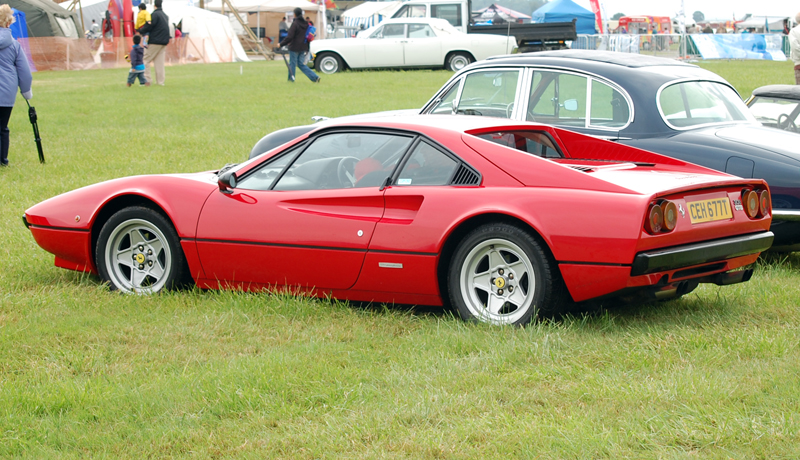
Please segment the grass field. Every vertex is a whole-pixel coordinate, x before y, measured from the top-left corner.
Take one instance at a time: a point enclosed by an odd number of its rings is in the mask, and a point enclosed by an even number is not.
[[[325,76],[318,86],[301,78],[289,85],[282,62],[168,67],[167,87],[125,88],[125,70],[37,73],[33,89],[48,164],[38,165],[31,130],[20,98],[12,116],[11,167],[0,170],[0,229],[6,236],[0,251],[0,458],[409,458],[464,459],[493,458],[705,458],[800,458],[800,256],[772,257],[760,263],[751,282],[727,287],[704,286],[681,300],[629,307],[610,302],[594,313],[517,328],[465,324],[443,310],[359,305],[276,295],[191,290],[148,297],[111,294],[96,278],[54,268],[52,257],[37,247],[20,218],[27,207],[61,192],[119,176],[204,170],[243,160],[254,143],[269,130],[308,122],[312,115],[332,116],[421,106],[452,74],[444,71],[356,72]],[[763,84],[792,82],[792,63],[718,62],[703,65],[730,80],[745,95]]]

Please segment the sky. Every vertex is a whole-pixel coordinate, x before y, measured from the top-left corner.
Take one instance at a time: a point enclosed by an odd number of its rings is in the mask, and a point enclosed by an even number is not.
[[[800,2],[787,0],[683,0],[686,16],[690,19],[695,11],[701,11],[707,19],[731,19],[735,13],[737,19],[741,19],[745,14],[750,13],[754,15],[770,15],[794,17],[796,13],[800,11]],[[629,15],[662,15],[674,17],[681,7],[681,0],[644,1],[640,0],[600,0],[606,14],[610,17],[619,12]],[[589,0],[573,0],[577,3],[591,11]]]

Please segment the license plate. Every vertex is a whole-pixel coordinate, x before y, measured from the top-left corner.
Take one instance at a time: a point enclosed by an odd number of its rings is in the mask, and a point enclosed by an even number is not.
[[[689,213],[692,224],[729,219],[733,218],[729,198],[724,198],[718,198],[687,203]]]

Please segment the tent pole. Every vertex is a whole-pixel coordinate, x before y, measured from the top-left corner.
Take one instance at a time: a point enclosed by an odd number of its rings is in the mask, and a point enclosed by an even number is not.
[[[248,25],[242,19],[238,11],[229,0],[222,0],[222,3],[227,5],[230,10],[234,15],[237,20],[244,29],[249,38],[255,42],[257,47],[258,52],[264,56],[268,60],[272,60],[275,54],[265,49],[261,41],[255,35]]]

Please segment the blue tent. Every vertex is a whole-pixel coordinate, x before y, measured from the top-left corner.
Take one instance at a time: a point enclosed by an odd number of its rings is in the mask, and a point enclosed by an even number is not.
[[[571,0],[556,0],[548,3],[531,13],[531,23],[570,22],[576,18],[576,32],[579,34],[597,34],[595,26],[595,15],[590,11],[578,5]]]
[[[26,13],[22,11],[12,8],[14,18],[14,22],[9,27],[12,33],[12,37],[20,42],[22,48],[25,53],[28,60],[29,66],[32,72],[36,72],[37,71],[32,59],[30,48],[28,42],[28,29],[26,17]]]

